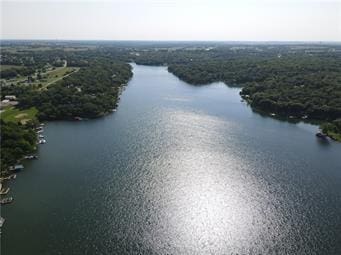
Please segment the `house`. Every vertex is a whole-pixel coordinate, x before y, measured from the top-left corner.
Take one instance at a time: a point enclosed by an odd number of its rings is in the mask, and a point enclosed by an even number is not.
[[[10,101],[7,99],[5,99],[1,101],[0,104],[0,109],[1,109],[9,105],[10,105]]]
[[[10,100],[14,100],[15,101],[17,99],[15,95],[7,95],[6,94],[5,99]]]
[[[8,106],[14,106],[18,104],[18,101],[10,101],[9,99],[5,99],[1,101],[0,106],[1,109]]]

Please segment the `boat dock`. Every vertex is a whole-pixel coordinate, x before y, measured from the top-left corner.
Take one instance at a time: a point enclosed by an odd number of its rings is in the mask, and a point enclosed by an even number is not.
[[[11,201],[12,203],[14,199],[12,198],[14,197],[6,197],[8,198],[4,198],[0,200],[0,204],[2,205],[11,203]]]
[[[38,156],[34,155],[27,155],[29,156],[25,156],[24,159],[38,159]]]
[[[24,169],[24,166],[20,164],[19,165],[11,166],[9,168],[10,171],[15,171],[16,172],[20,171]]]
[[[0,227],[2,227],[5,221],[6,220],[2,217],[0,217]]]
[[[13,175],[10,175],[6,177],[1,177],[0,180],[1,181],[7,180],[16,179],[16,174],[11,174]]]
[[[0,217],[0,235],[1,233],[1,229],[5,221],[6,220],[2,217]]]

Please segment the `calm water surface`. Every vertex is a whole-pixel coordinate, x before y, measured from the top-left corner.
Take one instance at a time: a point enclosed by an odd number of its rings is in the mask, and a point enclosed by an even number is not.
[[[249,107],[240,101],[239,90],[230,88],[221,83],[197,87],[181,82],[164,67],[134,66],[134,76],[123,93],[118,111],[104,118],[81,122],[52,122],[47,124],[45,131],[48,143],[40,147],[39,160],[25,163],[25,169],[10,186],[15,202],[2,208],[2,215],[7,219],[3,229],[1,250],[3,255],[40,254],[52,255],[57,254],[341,254],[341,144],[333,142],[322,143],[313,136],[317,128],[307,124],[293,124],[282,122],[253,113]]]

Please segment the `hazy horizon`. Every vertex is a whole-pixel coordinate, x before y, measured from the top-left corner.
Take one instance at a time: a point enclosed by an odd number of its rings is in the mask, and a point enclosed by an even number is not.
[[[225,42],[341,42],[341,1],[305,0],[278,0],[274,1],[262,0],[223,1],[217,0],[205,1],[181,0],[168,0],[164,1],[148,0],[131,0],[95,1],[91,0],[81,1],[27,1],[1,1],[1,40],[67,40],[116,41],[192,41]]]
[[[204,43],[239,44],[293,44],[297,44],[295,43],[302,44],[341,44],[341,40],[329,41],[302,41],[304,40],[298,41],[290,41],[292,40],[282,41],[254,41],[242,40],[238,41],[230,40],[161,40],[163,39],[157,40],[144,40],[132,39],[128,40],[108,39],[43,39],[45,38],[37,39],[15,39],[9,38],[7,39],[0,39],[0,41],[25,41],[30,42],[28,41],[37,42],[141,42],[141,43],[145,42],[165,43]]]

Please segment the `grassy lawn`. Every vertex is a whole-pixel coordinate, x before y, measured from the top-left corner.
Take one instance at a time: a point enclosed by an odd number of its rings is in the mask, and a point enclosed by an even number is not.
[[[14,107],[10,107],[1,112],[0,117],[0,118],[6,122],[11,122],[9,121],[16,122],[20,122],[24,124],[28,121],[30,120],[34,120],[36,119],[36,115],[38,111],[35,107],[32,107],[28,109],[22,110],[20,110]]]
[[[45,78],[41,80],[37,80],[34,84],[41,84],[41,88],[45,88],[50,85],[54,83],[71,73],[79,70],[79,68],[71,67],[61,67],[44,74]]]

